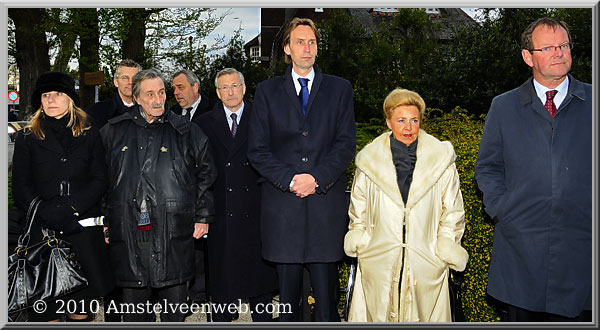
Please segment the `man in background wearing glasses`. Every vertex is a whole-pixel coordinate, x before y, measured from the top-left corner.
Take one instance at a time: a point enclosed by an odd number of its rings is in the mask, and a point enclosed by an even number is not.
[[[478,185],[482,192],[486,211],[495,223],[494,242],[488,282],[488,294],[507,305],[505,320],[515,322],[590,322],[592,303],[592,85],[576,80],[570,73],[572,41],[566,23],[552,18],[542,18],[530,24],[522,34],[522,56],[525,63],[532,68],[533,76],[518,88],[498,96],[493,100],[486,120],[475,172]]]
[[[116,117],[128,111],[134,104],[132,93],[132,88],[133,76],[139,72],[142,68],[138,63],[130,59],[124,59],[116,65],[113,81],[117,91],[112,98],[96,103],[90,106],[86,111],[92,118],[92,125],[100,129],[106,124],[109,119]]]

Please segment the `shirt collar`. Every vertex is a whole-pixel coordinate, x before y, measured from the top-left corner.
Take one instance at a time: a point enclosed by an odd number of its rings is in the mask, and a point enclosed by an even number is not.
[[[536,94],[543,104],[547,103],[546,102],[546,92],[552,90],[558,91],[554,98],[554,102],[558,110],[563,100],[566,98],[568,92],[569,80],[568,74],[566,79],[555,88],[549,88],[539,83],[534,77],[533,82]]]
[[[232,127],[231,126],[233,122],[231,116],[231,115],[233,112],[223,104],[223,108],[225,112],[226,117],[230,127]],[[235,113],[237,114],[237,121],[238,125],[240,123],[244,108],[245,103],[243,101],[240,109],[238,109]]]
[[[308,83],[308,87],[309,91],[310,92],[315,75],[315,72],[314,65],[311,70],[307,76],[303,77],[299,75],[294,71],[292,66],[291,73],[293,82],[296,89],[296,93],[299,94],[301,87],[300,82],[299,84],[298,78],[307,78],[309,79]]]

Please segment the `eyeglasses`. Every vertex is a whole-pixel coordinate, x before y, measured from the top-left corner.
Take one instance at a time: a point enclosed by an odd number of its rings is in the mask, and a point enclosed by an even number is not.
[[[229,86],[227,85],[219,86],[218,89],[223,92],[227,92],[229,89],[236,90],[242,86],[244,84],[242,83],[239,84],[235,83]]]
[[[123,81],[124,82],[132,80],[134,78],[125,75],[123,76],[116,77],[119,79]]]
[[[573,44],[569,42],[567,42],[557,46],[548,46],[537,49],[531,49],[529,50],[530,52],[539,51],[543,54],[551,54],[555,52],[559,47],[562,52],[568,52],[572,50],[573,48]]]

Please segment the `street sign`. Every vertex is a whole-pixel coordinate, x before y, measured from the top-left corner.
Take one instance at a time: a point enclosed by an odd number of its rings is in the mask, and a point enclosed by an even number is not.
[[[10,91],[8,94],[8,99],[13,102],[14,102],[19,99],[19,94],[15,91]]]

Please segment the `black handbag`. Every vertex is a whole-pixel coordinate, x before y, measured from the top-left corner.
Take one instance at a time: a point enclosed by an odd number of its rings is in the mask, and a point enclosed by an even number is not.
[[[461,293],[461,285],[463,281],[463,273],[458,271],[450,270],[448,278],[449,283],[450,305],[451,308],[452,322],[465,322],[465,318],[462,304]]]
[[[8,313],[15,313],[31,307],[38,300],[49,301],[86,287],[88,283],[84,276],[80,265],[71,249],[71,244],[55,237],[54,231],[42,227],[43,239],[39,243],[29,246],[30,230],[41,199],[37,197],[31,202],[27,215],[27,223],[25,232],[19,236],[16,252],[8,258]]]

